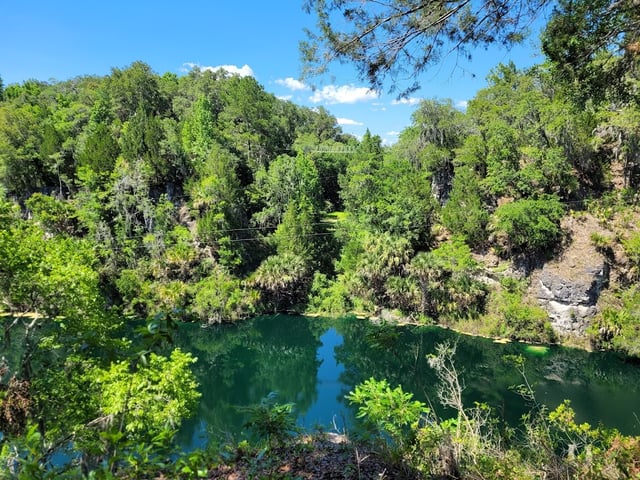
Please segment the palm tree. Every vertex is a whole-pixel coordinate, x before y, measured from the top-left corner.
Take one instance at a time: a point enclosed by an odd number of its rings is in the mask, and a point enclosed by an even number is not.
[[[421,298],[420,311],[431,316],[436,316],[438,312],[440,302],[444,294],[443,290],[448,273],[441,258],[434,255],[430,252],[422,252],[415,256],[408,267],[410,278],[414,278],[418,283],[421,293]]]
[[[256,270],[249,281],[250,285],[259,288],[266,304],[270,304],[274,312],[285,310],[302,300],[310,279],[310,270],[306,261],[300,256],[287,252],[267,257]]]

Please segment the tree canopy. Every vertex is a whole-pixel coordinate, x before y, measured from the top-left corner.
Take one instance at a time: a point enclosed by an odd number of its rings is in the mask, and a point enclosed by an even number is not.
[[[315,30],[307,29],[307,40],[300,43],[303,63],[303,76],[310,77],[325,73],[333,62],[350,63],[356,67],[362,79],[368,82],[371,88],[378,90],[383,88],[387,79],[391,80],[389,90],[403,97],[420,88],[418,75],[449,55],[470,60],[475,49],[497,44],[508,48],[522,41],[530,34],[530,27],[545,7],[556,4],[555,0],[403,0],[305,0],[304,9],[315,16],[317,23]],[[579,0],[558,2],[549,25],[550,35],[545,42],[545,51],[554,60],[566,60],[571,65],[582,64],[600,50],[617,46],[632,56],[638,54],[638,13],[640,9],[637,0]]]
[[[92,468],[104,460],[111,475],[126,461],[139,461],[141,448],[165,447],[199,396],[191,373],[195,359],[170,343],[177,320],[219,324],[266,313],[299,312],[404,316],[414,320],[529,341],[554,340],[548,313],[530,299],[525,282],[532,270],[553,256],[560,263],[574,225],[596,223],[609,233],[592,236],[593,252],[613,271],[607,303],[584,334],[585,342],[639,356],[637,282],[640,260],[640,63],[637,0],[562,0],[555,9],[542,40],[549,61],[527,69],[497,64],[464,112],[448,100],[423,100],[393,147],[368,130],[361,140],[345,134],[327,110],[303,108],[266,92],[256,80],[195,69],[186,75],[157,74],[141,61],[102,77],[82,77],[60,82],[29,81],[0,88],[0,325],[3,330],[0,376],[0,463],[36,452],[35,465],[45,465],[57,449],[72,446],[85,452],[79,461]],[[535,10],[550,0],[498,0],[494,2],[308,0],[306,6],[319,16],[321,32],[305,48],[323,69],[333,59],[355,62],[373,86],[380,89],[385,78],[421,72],[451,50],[467,56],[475,46],[519,41]],[[337,14],[348,23],[334,23]]]
[[[395,91],[398,80],[403,83],[413,79],[398,95],[405,96],[419,88],[417,75],[450,53],[468,59],[473,55],[473,49],[497,43],[508,47],[523,40],[528,32],[528,27],[537,14],[551,0],[500,0],[472,2],[468,0],[390,0],[380,1],[340,0],[306,0],[304,4],[306,11],[314,14],[317,20],[317,31],[307,30],[308,40],[301,43],[305,74],[309,76],[324,73],[333,61],[353,63],[361,76],[374,89],[381,89],[388,76],[392,81],[391,91]]]

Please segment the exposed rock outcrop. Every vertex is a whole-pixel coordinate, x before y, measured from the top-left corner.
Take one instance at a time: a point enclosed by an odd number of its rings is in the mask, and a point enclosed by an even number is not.
[[[605,257],[597,251],[590,239],[591,233],[602,230],[596,220],[590,216],[584,216],[578,219],[568,218],[563,221],[563,228],[569,235],[571,240],[560,257],[544,265],[541,272],[534,276],[532,284],[533,292],[542,307],[547,311],[554,330],[561,335],[583,335],[597,311],[597,304],[601,291],[608,286],[609,278],[609,265]]]
[[[562,276],[552,267],[545,266],[538,281],[538,291],[537,295],[541,305],[547,310],[554,330],[561,334],[583,335],[597,311],[596,306],[600,293],[606,285],[608,278],[608,265],[604,262],[594,262],[594,264],[584,269],[578,278],[566,278]]]

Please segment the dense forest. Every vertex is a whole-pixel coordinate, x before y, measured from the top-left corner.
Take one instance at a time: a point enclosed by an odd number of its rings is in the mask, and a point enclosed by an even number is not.
[[[383,147],[380,136],[367,132],[361,140],[344,133],[328,110],[303,108],[267,93],[255,79],[196,69],[183,76],[157,73],[140,61],[107,74],[47,82],[35,80],[0,86],[0,318],[3,334],[0,370],[0,460],[16,477],[34,478],[51,474],[51,456],[72,444],[81,454],[66,466],[71,477],[100,469],[112,473],[168,448],[176,428],[200,396],[190,366],[196,359],[169,344],[177,322],[224,323],[279,311],[337,316],[348,313],[444,326],[485,335],[537,342],[565,342],[640,357],[640,196],[640,46],[635,36],[622,51],[591,47],[589,36],[578,41],[566,28],[581,12],[558,9],[542,37],[546,61],[525,71],[510,63],[497,65],[464,112],[445,99],[422,100],[396,145]],[[555,329],[547,312],[531,295],[532,278],[548,262],[560,262],[577,235],[567,224],[598,225],[586,238],[607,269],[597,310],[579,332]],[[356,403],[362,400],[387,386],[369,383],[351,395]],[[629,454],[637,461],[638,439],[626,440]],[[572,419],[568,409],[556,412],[555,422]],[[576,430],[570,433],[591,438],[597,433]],[[419,416],[422,406],[414,406],[407,417]],[[469,428],[473,420],[456,404]],[[582,52],[580,64],[565,60]]]

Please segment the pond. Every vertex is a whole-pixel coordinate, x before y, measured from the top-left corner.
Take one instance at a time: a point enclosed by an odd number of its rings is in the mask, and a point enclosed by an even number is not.
[[[527,380],[534,386],[537,401],[553,408],[568,398],[577,414],[577,421],[614,427],[626,434],[640,435],[640,366],[632,364],[613,354],[588,352],[560,347],[536,347],[519,343],[500,344],[484,338],[461,335],[437,327],[397,326],[379,326],[352,317],[333,319],[283,315],[258,318],[235,325],[204,328],[194,325],[183,325],[175,342],[199,358],[195,366],[202,396],[196,415],[184,422],[178,437],[179,443],[186,449],[196,448],[231,435],[237,438],[245,434],[242,426],[247,420],[246,407],[257,404],[271,392],[277,392],[278,403],[295,402],[298,425],[309,429],[319,426],[349,430],[356,427],[354,410],[343,397],[357,385],[368,378],[387,379],[391,386],[400,385],[420,400],[437,404],[437,380],[426,359],[438,344],[446,341],[457,344],[455,362],[464,383],[464,402],[469,407],[476,401],[487,402],[494,410],[496,416],[515,426],[531,406],[511,389],[524,381],[513,363],[504,357],[521,354],[525,359]],[[439,413],[446,417],[448,412],[439,409]]]

